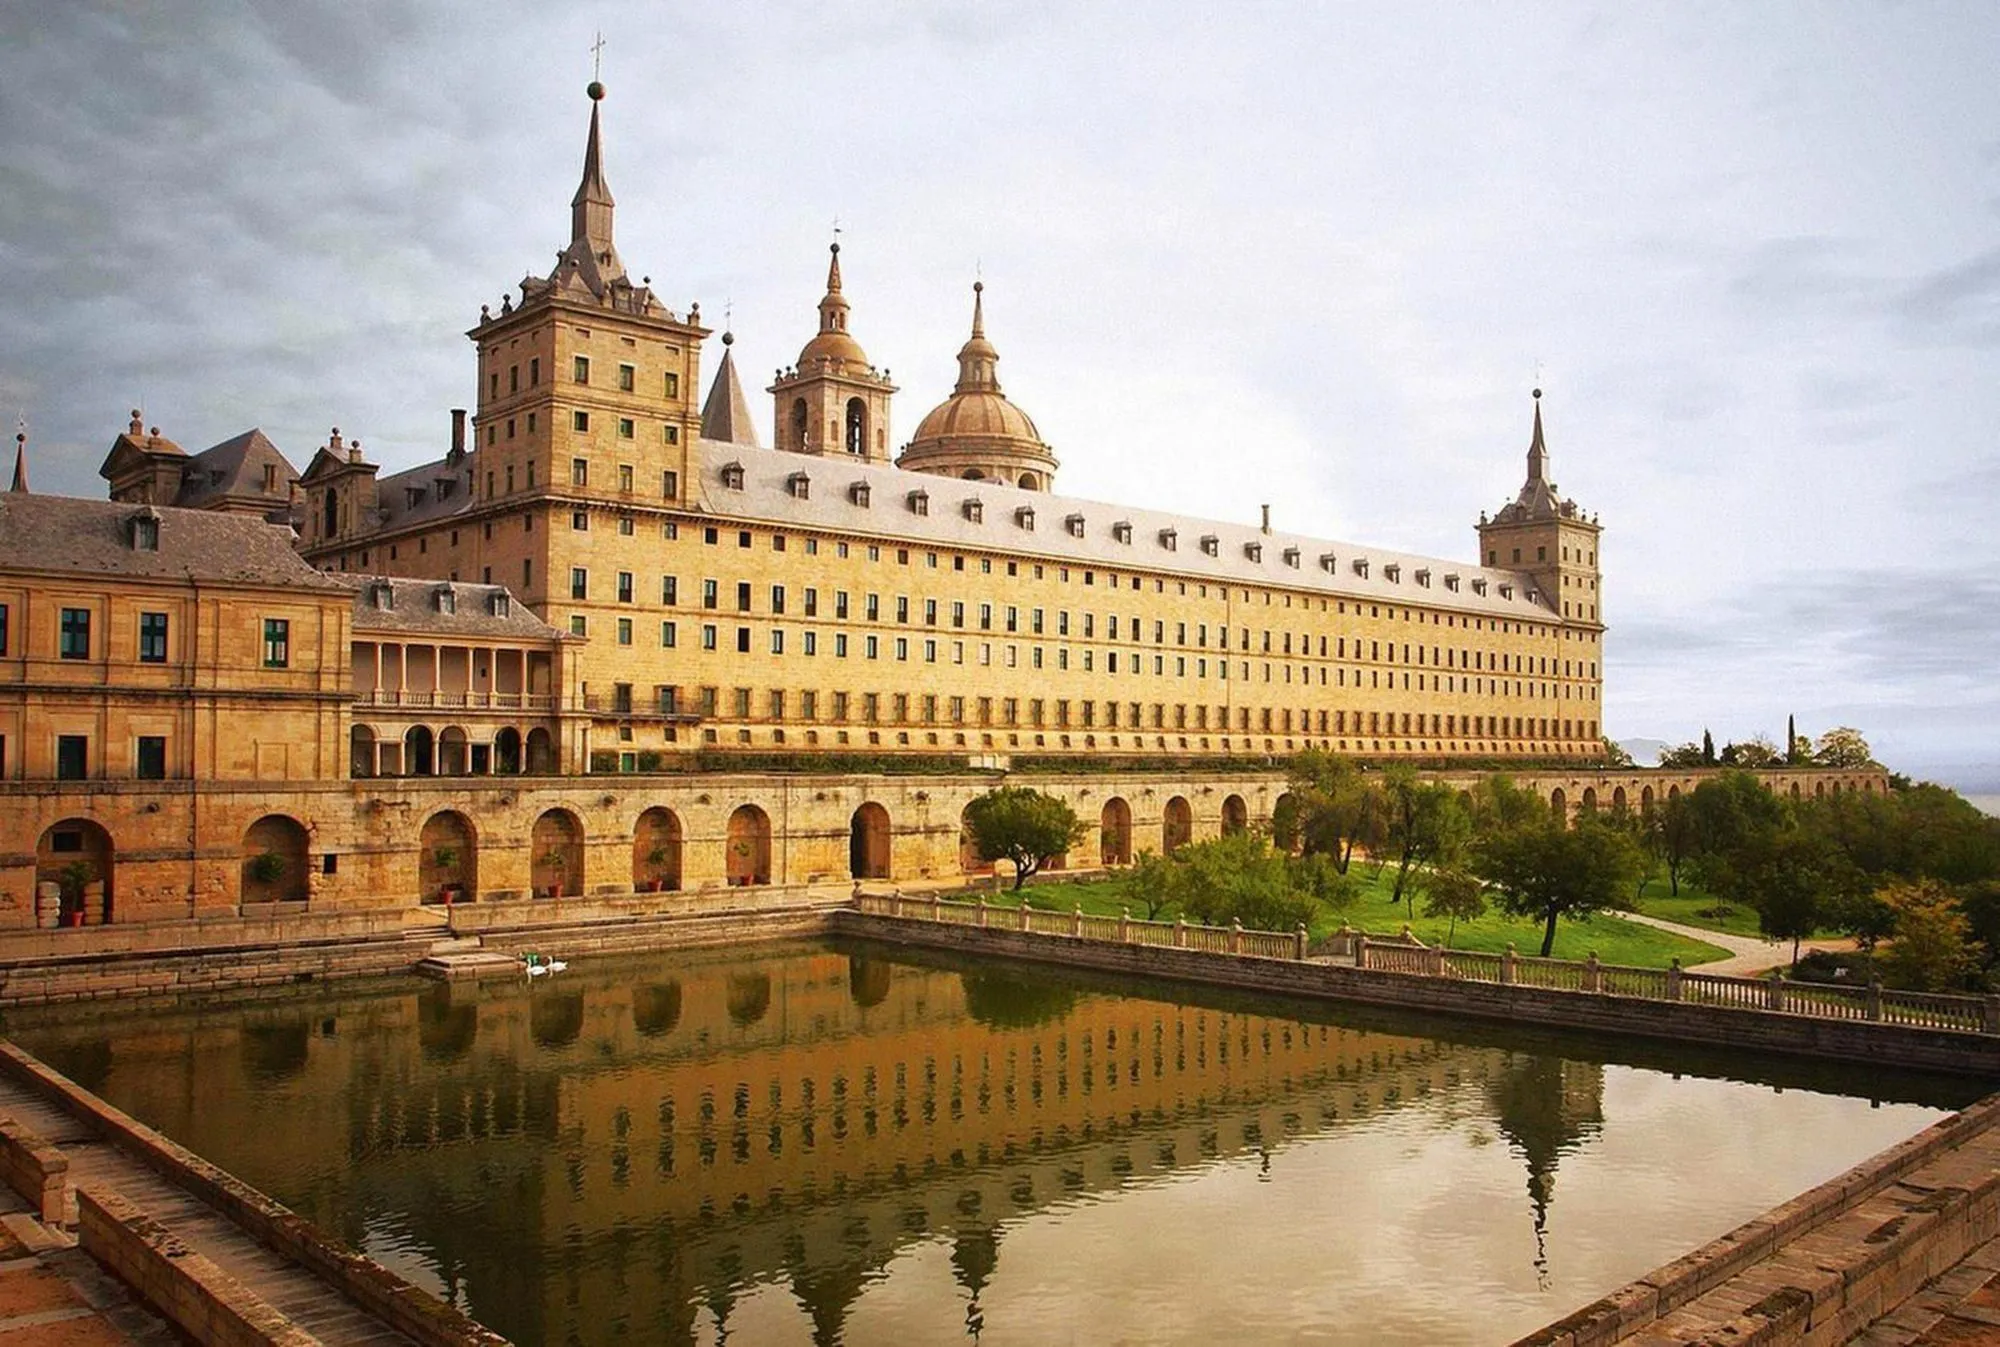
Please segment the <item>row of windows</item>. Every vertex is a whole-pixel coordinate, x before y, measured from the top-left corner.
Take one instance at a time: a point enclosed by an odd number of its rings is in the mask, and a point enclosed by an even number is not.
[[[90,736],[61,734],[55,737],[55,778],[59,780],[91,780]],[[132,741],[131,778],[142,780],[164,780],[167,776],[167,741],[165,736],[140,735]],[[0,779],[7,778],[8,742],[6,735],[0,735]]]
[[[58,655],[63,660],[88,660],[92,658],[93,611],[86,608],[63,607],[59,610],[58,633]],[[169,614],[157,612],[142,612],[137,615],[137,656],[140,663],[166,663],[168,656]],[[268,618],[263,621],[263,662],[266,667],[281,668],[289,666],[289,620]],[[0,656],[8,652],[8,606],[0,603]]]
[[[616,368],[615,384],[619,391],[635,392],[637,388],[637,369],[632,363],[619,363]],[[572,383],[588,386],[591,382],[591,357],[577,354],[572,361]],[[662,384],[663,396],[669,399],[678,399],[680,395],[679,373],[670,371],[664,373]],[[521,391],[521,366],[517,363],[510,366],[507,373],[508,393],[512,395]],[[533,388],[540,385],[541,361],[538,356],[529,359],[527,387]],[[501,377],[498,370],[489,371],[489,400],[499,398]]]

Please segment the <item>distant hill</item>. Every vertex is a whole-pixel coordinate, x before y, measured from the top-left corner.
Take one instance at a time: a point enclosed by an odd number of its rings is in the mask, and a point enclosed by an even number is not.
[[[1660,753],[1673,746],[1667,742],[1648,738],[1633,738],[1618,742],[1620,748],[1630,755],[1636,765],[1643,767],[1653,767],[1658,765]]]

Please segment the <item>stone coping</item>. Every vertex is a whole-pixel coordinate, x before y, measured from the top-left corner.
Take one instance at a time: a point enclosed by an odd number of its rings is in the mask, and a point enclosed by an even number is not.
[[[19,929],[0,932],[0,967],[184,952],[220,952],[280,944],[299,945],[371,938],[396,938],[406,933],[406,907],[243,915],[227,914],[203,915],[180,920],[102,925],[68,930]]]

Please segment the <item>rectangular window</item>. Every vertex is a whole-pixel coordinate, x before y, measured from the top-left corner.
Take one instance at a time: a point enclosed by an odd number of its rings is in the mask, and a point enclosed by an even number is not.
[[[677,644],[677,627],[674,621],[663,621],[661,625],[661,632],[660,643],[663,648],[675,648]]]
[[[719,582],[713,579],[704,579],[702,583],[702,608],[711,610],[717,608],[719,599]]]
[[[583,614],[571,615],[570,622],[570,634],[580,637],[587,637],[587,619]]]
[[[571,483],[575,486],[588,486],[589,464],[586,458],[573,458],[571,466]]]
[[[580,384],[588,384],[590,364],[588,356],[578,355],[573,358],[573,382]]]
[[[771,612],[775,615],[781,615],[785,613],[786,599],[785,588],[781,585],[772,585],[770,593],[770,604]]]
[[[771,634],[771,654],[781,656],[784,652],[784,633],[782,629],[772,629]]]
[[[664,382],[665,396],[670,399],[677,399],[679,395],[679,378],[677,372],[667,372],[664,376]]]
[[[751,646],[751,630],[747,627],[737,627],[736,632],[736,652],[749,654]]]
[[[570,581],[570,593],[572,600],[582,601],[588,599],[588,572],[586,568],[578,567],[572,567]]]
[[[8,617],[9,609],[7,604],[0,604],[0,656],[4,656],[7,652],[8,644]]]
[[[577,433],[586,433],[590,430],[589,412],[582,410],[574,410],[572,414],[572,423],[573,431]]]
[[[817,590],[813,587],[807,587],[804,592],[804,616],[813,617],[817,616]]]
[[[572,531],[589,531],[589,516],[587,510],[573,510],[572,515]]]
[[[712,624],[704,624],[702,628],[702,649],[706,651],[715,651],[717,647],[717,627]]]
[[[846,620],[849,614],[848,593],[844,591],[836,591],[835,598],[835,618],[841,620]]]
[[[635,425],[632,418],[620,418],[618,422],[618,437],[622,439],[632,439],[635,435]]]
[[[634,488],[634,470],[631,464],[619,464],[618,470],[619,491],[626,493],[632,492]]]
[[[629,364],[620,364],[618,374],[618,388],[622,391],[633,391],[635,387],[635,368]]]
[[[266,668],[289,667],[289,622],[285,619],[265,619],[263,639],[263,663]]]
[[[673,470],[667,470],[663,472],[662,485],[662,494],[664,498],[671,499],[677,498],[678,492],[678,472]]]
[[[56,750],[56,775],[59,780],[82,780],[88,777],[88,738],[81,735],[62,735],[57,738]]]
[[[817,652],[817,637],[815,632],[806,630],[803,634],[803,653],[808,656],[814,656]]]
[[[164,613],[142,612],[139,618],[139,661],[146,663],[164,663],[167,659],[168,616]]]
[[[751,611],[752,595],[752,586],[750,582],[737,582],[736,589],[736,610],[740,612],[747,612]]]
[[[164,780],[166,776],[166,740],[164,736],[139,736],[136,741],[134,763],[134,777],[144,780]]]
[[[802,690],[800,696],[800,718],[809,721],[816,719],[817,715],[817,692],[813,690]]]
[[[617,644],[621,646],[630,646],[633,642],[633,621],[629,618],[619,618],[617,625]]]
[[[617,596],[620,603],[630,603],[634,601],[634,591],[633,576],[631,572],[619,571],[617,578]]]
[[[74,660],[84,660],[90,658],[90,630],[91,614],[88,609],[74,608],[62,608],[60,616],[60,658]]]

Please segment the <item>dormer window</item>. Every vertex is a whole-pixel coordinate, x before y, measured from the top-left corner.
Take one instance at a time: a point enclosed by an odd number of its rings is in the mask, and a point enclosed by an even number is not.
[[[503,591],[490,594],[488,602],[488,610],[490,615],[496,617],[506,617],[510,615],[511,609],[511,599],[508,593]]]
[[[455,484],[454,480],[449,478],[441,478],[436,480],[436,496],[439,501],[447,499],[452,495]]]
[[[808,499],[810,494],[810,479],[808,474],[802,470],[789,475],[787,479],[787,491],[792,498],[803,500]]]
[[[1474,578],[1471,583],[1472,588],[1475,594],[1482,596],[1486,595],[1488,587],[1488,582],[1483,578]]]
[[[983,523],[983,502],[976,498],[964,500],[962,507],[964,518],[970,522],[977,523]]]
[[[149,511],[133,516],[130,521],[130,544],[135,551],[158,551],[159,537],[159,518]]]
[[[1301,562],[1301,550],[1295,547],[1285,548],[1281,555],[1285,565],[1293,569],[1299,569]]]
[[[1199,543],[1201,551],[1205,554],[1212,557],[1219,556],[1219,539],[1217,535],[1210,534],[1201,536]]]
[[[850,485],[848,496],[851,503],[861,508],[868,508],[870,503],[870,487],[866,481],[856,481]]]
[[[1513,595],[1513,586],[1508,583],[1502,583],[1499,587],[1499,595],[1504,599],[1512,599]]]
[[[1158,538],[1160,545],[1167,551],[1177,551],[1177,530],[1170,528],[1159,530]]]
[[[1033,508],[1028,506],[1022,506],[1017,508],[1014,515],[1017,526],[1028,531],[1033,531],[1035,524],[1035,512]]]
[[[394,588],[387,580],[375,582],[371,587],[371,599],[374,607],[380,611],[392,611],[394,607]]]
[[[1073,513],[1065,517],[1065,529],[1070,536],[1081,538],[1085,535],[1085,517],[1080,513]]]
[[[929,500],[928,493],[922,490],[913,490],[908,493],[906,498],[909,509],[914,514],[920,516],[927,516]]]
[[[1355,574],[1364,579],[1369,577],[1370,563],[1367,558],[1355,558],[1351,564]]]
[[[1326,553],[1319,556],[1318,563],[1320,568],[1329,574],[1337,574],[1337,555],[1332,553]]]
[[[1262,543],[1253,541],[1244,544],[1244,555],[1253,562],[1262,562]]]
[[[1133,532],[1133,527],[1129,521],[1118,521],[1113,524],[1112,531],[1115,541],[1127,545],[1131,544]]]
[[[405,487],[406,495],[406,508],[415,509],[424,499],[427,493],[426,488],[419,486]]]
[[[1385,578],[1392,583],[1400,583],[1401,567],[1399,563],[1387,563],[1384,568]]]
[[[446,614],[455,613],[455,591],[449,586],[441,586],[434,591],[434,600],[436,611]]]
[[[1446,573],[1443,578],[1444,585],[1449,591],[1456,592],[1460,587],[1460,576],[1456,573]]]
[[[740,491],[744,489],[745,481],[745,470],[740,462],[731,461],[721,467],[720,474],[722,485],[727,489]]]

